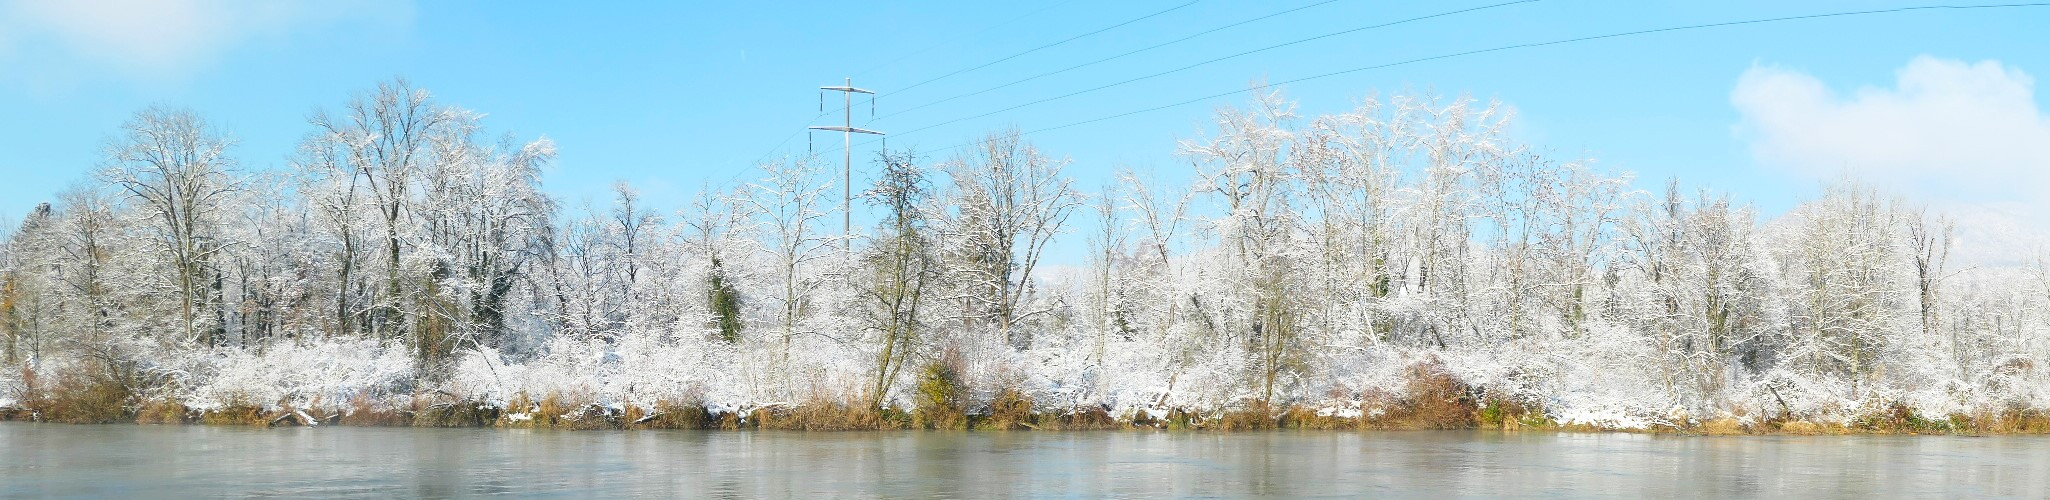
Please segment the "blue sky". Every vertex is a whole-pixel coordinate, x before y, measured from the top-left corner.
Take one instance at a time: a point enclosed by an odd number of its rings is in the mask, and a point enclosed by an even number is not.
[[[805,125],[837,123],[838,115],[817,119],[818,87],[843,81],[884,92],[875,108],[883,114],[1316,2],[1203,1],[1080,39],[895,93],[899,88],[1181,5],[1183,0],[1128,2],[695,3],[439,2],[372,1],[340,5],[199,1],[0,2],[0,214],[15,216],[91,174],[102,142],[134,111],[154,103],[192,107],[239,139],[235,153],[246,169],[282,168],[315,109],[336,109],[354,93],[401,74],[446,102],[486,113],[492,130],[554,139],[561,154],[545,185],[570,203],[603,202],[608,184],[623,179],[641,187],[651,201],[678,208],[703,185],[731,183],[763,155],[805,151],[804,135],[775,146]],[[1793,206],[1834,174],[1874,166],[1871,175],[1912,196],[2030,206],[2050,163],[2032,76],[2050,71],[2050,8],[1880,14],[1645,35],[1444,59],[1299,83],[1284,89],[1309,114],[1343,111],[1364,95],[1409,90],[1501,100],[1517,110],[1516,138],[1560,156],[1596,158],[1600,167],[1635,172],[1645,187],[1676,176],[1686,184],[1733,192],[1770,213]],[[1910,2],[1710,2],[1682,4],[1551,0],[1500,7],[1334,37],[1237,58],[1098,92],[891,138],[890,145],[936,150],[1008,125],[1031,130],[1243,88],[1254,79],[1281,81],[1343,69],[1484,48],[1669,26],[1914,5]],[[1103,64],[875,121],[861,105],[856,126],[904,131],[1274,44],[1362,26],[1497,2],[1402,3],[1338,0]],[[1154,168],[1168,178],[1186,173],[1173,154],[1176,140],[1198,135],[1215,105],[1244,103],[1240,95],[1030,136],[1043,150],[1074,160],[1068,169],[1085,188],[1101,185],[1115,167]],[[1923,137],[1928,123],[1995,128],[1871,158],[1857,137]],[[1997,167],[1960,166],[1942,153],[1963,149],[1996,151],[1964,159]],[[840,139],[823,133],[815,142],[823,151]],[[1999,182],[2016,171],[2028,174],[2025,184]],[[1816,134],[1816,128],[1855,134],[1852,138]]]

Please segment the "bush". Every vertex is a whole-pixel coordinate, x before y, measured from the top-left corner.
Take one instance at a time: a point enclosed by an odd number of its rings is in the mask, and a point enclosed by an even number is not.
[[[589,402],[588,398],[567,396],[560,393],[552,393],[535,403],[526,394],[520,393],[502,409],[480,402],[468,402],[456,406],[474,409],[474,414],[455,415],[457,425],[431,425],[434,426],[469,426],[459,423],[480,418],[487,426],[491,423],[509,427],[581,430],[621,429],[647,414],[633,407],[631,417],[627,411],[617,411]]]
[[[1164,419],[1164,428],[1171,430],[1188,430],[1195,429],[1201,424],[1201,419],[1192,412],[1180,407],[1175,407],[1170,409]]]
[[[1914,434],[1947,432],[1953,429],[1951,420],[1931,420],[1924,417],[1905,404],[1895,402],[1887,405],[1877,413],[1866,415],[1854,420],[1852,426],[1861,430],[1883,433],[1897,433]]]
[[[1219,420],[1215,430],[1232,431],[1257,430],[1266,430],[1276,428],[1277,420],[1273,415],[1268,404],[1264,401],[1252,400],[1243,407],[1238,409],[1225,412]]]
[[[637,406],[628,406],[622,419],[627,427],[641,429],[706,429],[711,422],[710,415],[701,403],[682,403],[665,400],[656,401],[653,409],[644,409]]]
[[[1556,423],[1547,417],[1538,406],[1504,398],[1492,397],[1474,413],[1475,422],[1480,428],[1506,430],[1539,429],[1555,427]]]
[[[1397,400],[1391,409],[1373,422],[1376,427],[1399,429],[1466,429],[1476,427],[1480,410],[1473,396],[1471,387],[1448,372],[1438,360],[1431,359],[1413,364],[1405,370],[1406,382],[1405,395]]]
[[[135,421],[139,424],[183,424],[192,421],[190,409],[181,402],[174,399],[167,398],[150,401],[141,405],[136,412]]]
[[[1727,417],[1706,420],[1696,427],[1696,431],[1706,435],[1739,435],[1748,433],[1746,427],[1735,418]]]
[[[1130,426],[1119,422],[1104,406],[1084,406],[1075,408],[1053,415],[1049,418],[1045,415],[1038,419],[1040,429],[1049,430],[1109,430],[1126,428]],[[1137,420],[1145,417],[1142,412],[1134,419],[1137,426]]]
[[[34,373],[24,370],[24,392],[21,405],[44,421],[80,424],[121,422],[132,418],[130,406],[134,398],[134,391],[128,384],[114,378],[81,369],[59,375],[55,383],[46,388],[40,387]]]
[[[912,420],[914,426],[928,429],[961,430],[969,428],[964,406],[965,392],[960,379],[960,372],[955,363],[943,359],[925,364],[920,370]]]
[[[1827,429],[1815,423],[1804,421],[1787,421],[1780,422],[1777,430],[1782,433],[1796,435],[1817,435],[1825,433]]]
[[[1291,406],[1276,418],[1276,425],[1280,428],[1314,430],[1356,430],[1362,427],[1364,419],[1330,415],[1320,415],[1318,411],[1309,407]]]
[[[991,402],[989,414],[983,419],[983,424],[979,428],[993,430],[1017,430],[1035,428],[1033,406],[1032,400],[1016,388],[1008,388],[999,392]]]
[[[889,430],[902,428],[916,418],[897,408],[869,408],[864,405],[848,405],[843,403],[815,398],[794,407],[756,410],[750,418],[758,428],[777,430],[822,431]]]
[[[351,399],[349,409],[340,416],[339,423],[343,425],[362,426],[410,426],[413,420],[400,413],[389,408],[380,408],[375,404],[373,399],[366,394],[358,393]]]
[[[478,401],[449,397],[415,396],[412,403],[412,418],[410,424],[417,427],[485,427],[497,422],[502,412],[500,408]]]
[[[270,423],[261,407],[252,403],[241,397],[234,397],[222,407],[201,412],[200,422],[209,425],[224,425],[263,426]]]

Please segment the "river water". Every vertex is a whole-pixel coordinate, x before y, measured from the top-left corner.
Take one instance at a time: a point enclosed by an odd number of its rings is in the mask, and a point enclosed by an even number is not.
[[[939,432],[823,433],[700,431],[537,431],[492,429],[316,428],[257,429],[221,427],[0,423],[0,497],[88,496],[99,497],[289,496],[436,497],[508,494],[515,496],[794,497],[807,496],[996,498],[1025,496],[1112,497],[1260,496],[1725,498],[1762,496],[1816,498],[1925,497],[2050,497],[2050,437],[1857,436],[1845,437],[1696,437],[1643,435],[1461,432],[1286,432],[1264,433],[1050,432],[973,433]]]

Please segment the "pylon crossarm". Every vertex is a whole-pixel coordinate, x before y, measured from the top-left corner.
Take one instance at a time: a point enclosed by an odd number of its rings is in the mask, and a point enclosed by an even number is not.
[[[830,131],[836,131],[867,134],[878,135],[884,135],[883,132],[844,126],[810,126],[808,129]]]

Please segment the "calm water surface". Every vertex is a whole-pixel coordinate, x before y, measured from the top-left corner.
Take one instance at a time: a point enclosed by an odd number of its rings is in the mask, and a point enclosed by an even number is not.
[[[566,432],[477,429],[294,428],[254,429],[197,426],[69,425],[0,423],[0,497],[360,496],[365,497],[533,496],[888,497],[1233,497],[1254,496],[1722,498],[1763,496],[1817,498],[1924,497],[2050,497],[2050,437],[1686,437],[1619,434],[1560,434],[1461,432],[1380,433],[1306,432],[1216,434],[1132,432],[1056,433],[810,433],[685,431]]]

